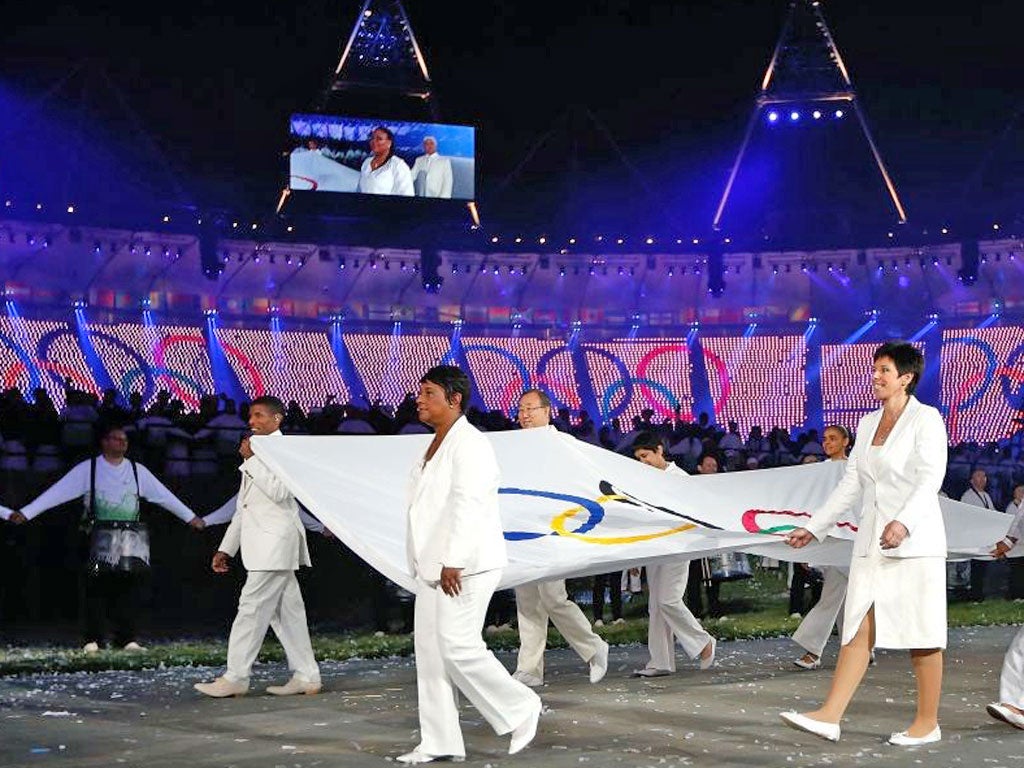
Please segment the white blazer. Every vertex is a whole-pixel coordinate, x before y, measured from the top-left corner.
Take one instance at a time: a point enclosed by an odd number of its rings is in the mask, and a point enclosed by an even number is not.
[[[820,511],[815,514],[805,527],[820,541],[824,539],[842,513],[860,501],[860,522],[853,548],[853,556],[866,556],[872,547],[879,548],[883,556],[897,558],[932,556],[945,557],[947,553],[945,531],[938,495],[946,471],[947,451],[947,433],[941,415],[935,408],[924,405],[912,396],[883,446],[871,449],[870,445],[882,416],[881,408],[862,417],[857,428],[857,440],[848,460],[844,475]],[[886,525],[893,520],[901,522],[910,532],[901,545],[892,549],[880,549],[879,538]],[[868,450],[879,452],[873,461],[868,461]]]
[[[296,570],[302,565],[311,566],[304,528],[299,517],[297,502],[292,494],[258,457],[252,456],[244,461],[239,469],[242,476],[236,511],[218,549],[232,556],[240,549],[244,567],[250,571]],[[275,431],[271,436],[281,436],[281,431]]]
[[[431,155],[424,154],[415,159],[411,172],[416,193],[419,196],[431,198],[451,198],[453,186],[453,173],[450,159],[435,152]]]
[[[500,474],[493,448],[487,438],[462,416],[452,426],[434,455],[428,462],[417,461],[410,476],[406,545],[409,567],[412,575],[428,582],[438,582],[442,567],[461,568],[464,576],[502,568],[508,564],[503,529],[499,513],[498,494]]]

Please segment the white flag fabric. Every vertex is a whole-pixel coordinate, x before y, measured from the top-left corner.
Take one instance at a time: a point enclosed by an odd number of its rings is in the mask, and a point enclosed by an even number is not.
[[[815,513],[838,482],[846,463],[832,462],[710,475],[678,476],[647,466],[633,459],[547,429],[485,433],[493,445],[501,471],[500,506],[509,559],[499,587],[505,588],[531,582],[612,572],[665,559],[716,557],[734,550],[815,565],[848,565],[857,522],[853,511],[839,521],[826,542],[794,551],[779,539]],[[398,585],[415,592],[406,557],[406,494],[411,467],[423,457],[433,436],[426,434],[378,436],[287,436],[270,440],[253,436],[251,447],[303,504],[359,557]],[[1006,532],[1011,516],[942,498],[951,560],[985,554]]]

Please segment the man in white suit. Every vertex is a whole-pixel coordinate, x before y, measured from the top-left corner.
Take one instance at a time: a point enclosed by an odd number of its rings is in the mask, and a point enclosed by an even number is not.
[[[590,683],[597,683],[604,677],[608,667],[608,644],[594,632],[579,606],[568,597],[564,579],[520,586],[515,589],[520,645],[514,677],[528,686],[537,687],[543,685],[544,657],[549,619],[577,654],[589,664]],[[538,389],[529,389],[520,396],[517,416],[519,424],[523,429],[544,428],[555,431],[551,424],[551,402],[547,394]]]
[[[464,694],[498,734],[510,734],[509,755],[521,751],[534,739],[541,710],[541,700],[529,687],[514,679],[488,648],[481,637],[487,608],[508,559],[498,504],[499,470],[491,443],[462,415],[470,395],[469,379],[458,367],[442,365],[430,369],[421,380],[416,402],[418,418],[436,431],[422,459],[415,462],[410,479],[406,545],[409,569],[416,582],[414,636],[417,677],[420,742],[412,751],[397,758],[399,762],[411,764],[464,759],[465,749],[459,721],[458,692]]]
[[[453,175],[451,162],[449,158],[441,155],[437,152],[437,142],[434,136],[426,136],[423,141],[424,154],[415,159],[412,171],[415,192],[416,196],[434,198],[452,198]]]
[[[272,623],[294,676],[284,685],[267,687],[267,692],[276,695],[315,694],[321,690],[320,672],[312,651],[303,600],[295,572],[300,565],[311,566],[303,525],[299,518],[297,502],[289,491],[254,453],[245,437],[239,450],[244,460],[240,468],[242,478],[237,510],[212,561],[215,573],[227,573],[230,559],[241,549],[243,563],[248,573],[229,638],[226,673],[209,683],[196,683],[195,689],[211,697],[243,696],[248,690],[250,673],[268,629]],[[249,424],[255,436],[281,436],[280,426],[285,414],[284,404],[277,397],[263,396],[251,402]]]

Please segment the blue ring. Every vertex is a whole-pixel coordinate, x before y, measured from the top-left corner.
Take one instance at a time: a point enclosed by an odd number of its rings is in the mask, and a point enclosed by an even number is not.
[[[531,496],[568,502],[586,508],[589,519],[571,533],[583,534],[590,531],[600,523],[605,514],[602,506],[596,502],[592,500],[570,495],[530,489],[510,488],[499,488],[498,494]],[[551,535],[560,535],[555,531],[541,533],[524,531],[505,531],[504,536],[507,541],[518,541],[536,539]]]

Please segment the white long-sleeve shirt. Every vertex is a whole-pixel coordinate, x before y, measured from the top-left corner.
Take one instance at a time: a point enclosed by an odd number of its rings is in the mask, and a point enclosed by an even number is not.
[[[237,494],[216,510],[202,517],[206,527],[225,524],[229,523],[235,514],[237,507]],[[315,533],[322,533],[326,527],[317,519],[311,515],[300,505],[298,512],[300,520],[306,529]]]
[[[376,170],[372,168],[372,156],[365,159],[361,167],[358,187],[357,191],[368,194],[392,195],[401,196],[414,196],[414,189],[412,175],[409,167],[402,158],[394,154],[389,160]]]
[[[189,522],[197,516],[166,487],[142,464],[136,463],[138,475],[138,490],[130,462],[127,458],[114,465],[101,456],[96,459],[95,491],[97,498],[97,516],[101,518],[120,519],[133,519],[137,517],[140,497],[166,509],[184,522]],[[85,460],[74,467],[58,481],[21,510],[28,521],[50,509],[78,498],[83,497],[85,513],[90,513],[90,460]]]
[[[0,506],[0,520],[8,520],[13,512],[14,511],[10,509],[1,505]]]
[[[1006,513],[1014,515],[1013,519],[1010,524],[1007,534],[1007,538],[1013,539],[1015,544],[1019,544],[1021,539],[1024,534],[1024,503],[1016,504],[1012,501],[1007,505]]]

